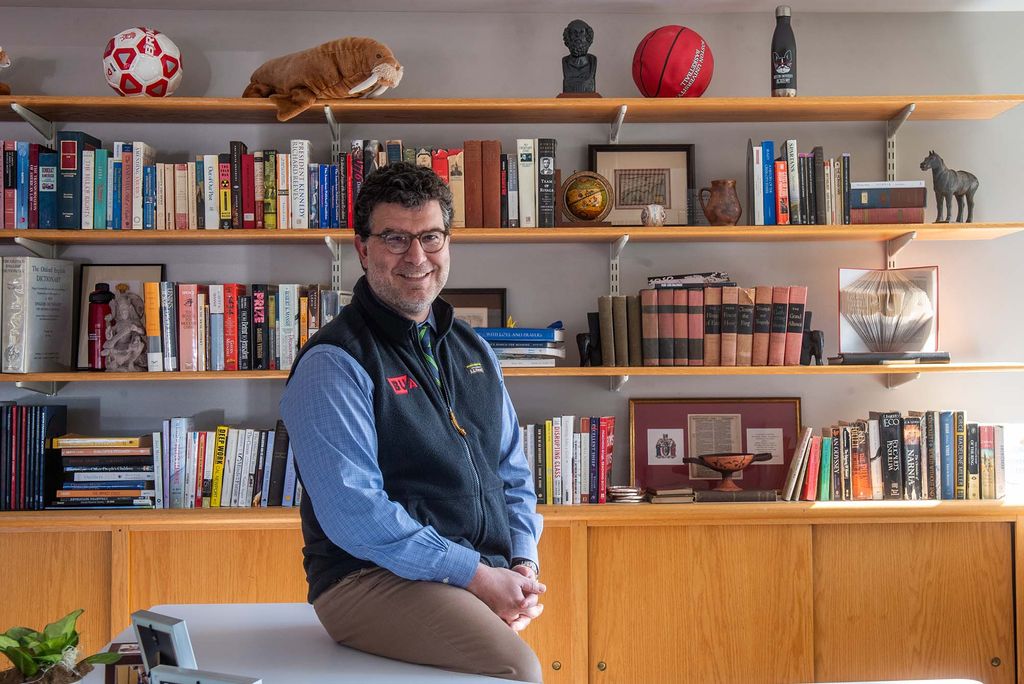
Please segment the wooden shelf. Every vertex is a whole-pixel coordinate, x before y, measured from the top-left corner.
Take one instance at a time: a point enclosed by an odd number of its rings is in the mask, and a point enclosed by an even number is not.
[[[652,228],[636,226],[531,228],[453,228],[453,243],[465,244],[613,243],[624,235],[629,235],[630,241],[642,243],[705,242],[820,242],[849,241],[882,242],[915,231],[920,241],[991,240],[1024,231],[1024,222],[963,224],[890,224],[847,226],[709,227],[705,226]],[[66,245],[113,244],[131,245],[140,244],[320,244],[328,236],[347,246],[354,233],[347,229],[273,230],[193,230],[171,231],[137,230],[0,230],[0,240],[9,241],[17,237],[28,238],[42,243]]]
[[[627,105],[626,123],[886,121],[896,117],[909,103],[917,105],[910,120],[979,120],[992,118],[1024,102],[1024,95],[989,95],[868,96],[858,97],[741,98],[729,97],[711,98],[477,99],[393,99],[324,101],[332,107],[336,120],[343,123],[395,124],[400,123],[485,123],[612,123],[621,105]],[[0,96],[0,121],[20,121],[9,105],[16,102],[53,122],[112,123],[244,124],[276,122],[276,108],[266,99],[182,97],[156,98],[122,98],[114,96],[67,97],[39,95]],[[326,120],[321,106],[316,106],[293,119],[292,123],[322,123]]]
[[[791,376],[868,375],[996,372],[1024,372],[1024,362],[1000,362],[996,363],[962,363],[905,365],[797,366],[737,367],[709,366],[681,367],[582,367],[564,366],[552,368],[504,368],[504,377],[548,377],[552,378],[640,376],[663,377],[707,376],[753,376],[780,375]],[[14,374],[10,373],[0,374],[0,382],[143,382],[263,380],[286,380],[289,372],[284,370],[262,371],[245,371],[161,372],[112,373],[79,371]]]
[[[641,525],[786,523],[797,524],[864,522],[945,522],[979,520],[1012,522],[1024,514],[1024,500],[975,501],[876,501],[666,504],[617,504],[560,506],[548,505],[537,506],[547,526],[562,526],[583,520],[589,526]],[[14,511],[0,513],[0,529],[41,530],[67,529],[74,530],[121,528],[127,526],[134,528],[194,529],[211,528],[244,529],[299,528],[299,509],[292,507],[269,507],[265,508],[220,508],[177,510]]]

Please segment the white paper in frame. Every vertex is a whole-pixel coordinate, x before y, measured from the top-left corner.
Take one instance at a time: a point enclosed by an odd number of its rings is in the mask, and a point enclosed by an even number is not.
[[[150,611],[140,610],[131,614],[132,627],[139,645],[145,670],[149,672],[159,665],[167,665],[194,669],[197,665],[185,620]]]
[[[938,351],[938,266],[923,266],[897,269],[862,269],[840,268],[838,282],[839,304],[839,353],[851,353],[879,351],[930,352]],[[879,299],[877,308],[869,312],[855,312],[848,294],[859,280],[862,284],[860,295],[877,287],[888,294],[888,300]],[[919,319],[930,306],[931,320],[918,325],[912,325],[913,319]],[[893,340],[884,344],[885,349],[876,349],[879,339]],[[916,312],[909,311],[910,304],[916,304]],[[884,279],[884,285],[875,285],[880,279]],[[864,337],[876,339],[874,344]],[[901,318],[900,311],[906,312]]]
[[[612,151],[600,150],[596,152],[595,171],[605,177],[613,186],[615,199],[613,208],[604,219],[615,225],[641,225],[640,215],[644,206],[650,204],[662,204],[666,211],[665,225],[688,225],[690,213],[688,190],[691,184],[688,174],[688,152],[683,150],[673,151]]]

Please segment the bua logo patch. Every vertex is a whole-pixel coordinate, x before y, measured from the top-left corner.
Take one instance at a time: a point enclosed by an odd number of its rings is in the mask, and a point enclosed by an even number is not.
[[[408,394],[409,390],[420,387],[413,378],[411,378],[406,375],[401,375],[399,376],[391,377],[387,378],[388,382],[395,393],[395,394],[400,395]]]

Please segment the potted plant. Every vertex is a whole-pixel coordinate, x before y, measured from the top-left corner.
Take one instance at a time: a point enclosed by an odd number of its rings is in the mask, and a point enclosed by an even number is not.
[[[14,669],[0,672],[0,684],[67,684],[78,681],[93,668],[93,664],[109,664],[117,662],[121,656],[116,653],[99,653],[80,660],[78,650],[79,636],[75,626],[78,618],[84,611],[79,608],[61,619],[46,626],[42,632],[23,627],[15,627],[0,635],[0,652],[7,656],[14,665]]]

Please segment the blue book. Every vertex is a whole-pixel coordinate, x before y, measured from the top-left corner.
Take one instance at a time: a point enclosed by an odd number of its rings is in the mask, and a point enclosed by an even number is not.
[[[334,228],[340,227],[338,211],[339,188],[338,184],[339,180],[339,170],[338,165],[334,164],[328,166],[330,171],[329,196],[330,213],[329,216],[329,227]]]
[[[118,159],[114,159],[112,166],[112,177],[110,181],[112,185],[112,229],[122,229],[122,168],[123,162]]]
[[[831,493],[832,451],[832,437],[824,437],[823,435],[821,450],[819,474],[819,480],[817,500],[822,501],[828,501],[832,500]]]
[[[598,503],[599,497],[598,489],[599,477],[598,471],[599,467],[599,461],[598,454],[600,421],[600,417],[591,417],[589,425],[589,453],[587,456],[589,461],[588,474],[588,503]]]
[[[273,452],[276,433],[274,429],[267,431],[267,438],[261,490],[260,506],[265,508],[268,504],[268,499]]]
[[[58,153],[53,152],[40,152],[39,159],[39,229],[53,229],[57,227],[57,168],[59,161]]]
[[[81,211],[82,205],[82,176],[81,163],[83,150],[88,149],[96,150],[102,147],[101,141],[81,131],[63,131],[58,133],[57,140],[59,157],[58,174],[58,227],[62,229],[80,229],[82,221]]]
[[[153,481],[139,480],[119,480],[115,481],[86,481],[62,482],[59,486],[63,489],[136,489],[145,489],[152,488]]]
[[[560,328],[474,328],[478,335],[488,341],[538,341],[549,342],[564,341],[564,330]]]
[[[29,143],[25,141],[17,141],[16,145],[17,159],[16,192],[15,215],[17,229],[28,229],[29,177]]]
[[[210,314],[210,357],[211,370],[224,370],[225,365],[224,350],[224,326],[223,313]]]
[[[318,164],[318,171],[319,176],[318,183],[318,205],[319,221],[318,226],[321,228],[328,228],[332,225],[330,222],[330,206],[329,199],[330,177],[329,165],[325,164]]]
[[[156,166],[151,165],[143,167],[143,229],[152,230],[156,228],[155,222],[156,218],[157,191]]]
[[[204,161],[202,155],[197,155],[194,163],[195,167],[196,182],[197,186],[195,190],[196,214],[197,229],[205,229],[205,188]],[[263,181],[257,178],[256,182],[259,184]]]
[[[939,497],[944,500],[951,500],[955,498],[955,484],[956,480],[954,442],[954,428],[953,411],[941,411],[939,415],[939,438],[937,448],[941,461],[941,481],[942,489]]]
[[[287,453],[283,486],[282,506],[287,507],[293,506],[296,480],[296,473],[293,452],[290,444]]]
[[[107,229],[107,195],[108,173],[108,161],[110,157],[110,151],[99,147],[95,150],[94,187],[94,229]]]
[[[764,221],[764,225],[776,225],[775,177],[774,166],[775,157],[774,150],[774,141],[767,140],[762,142],[763,174],[763,187]]]

